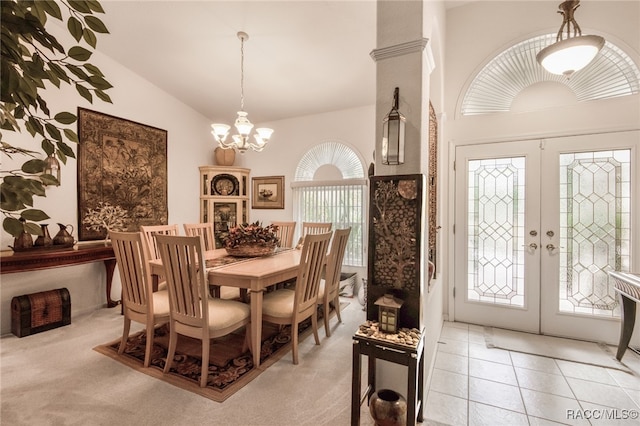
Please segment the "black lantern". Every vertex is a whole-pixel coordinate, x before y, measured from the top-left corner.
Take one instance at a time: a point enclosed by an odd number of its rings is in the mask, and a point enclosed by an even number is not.
[[[406,119],[398,110],[399,89],[397,86],[394,91],[394,97],[393,106],[391,110],[385,117],[383,121],[382,156],[382,164],[391,165],[404,164],[405,125]]]
[[[387,333],[397,333],[399,316],[399,310],[403,303],[401,299],[396,298],[391,294],[385,294],[374,303],[378,306],[379,312],[379,316],[378,314],[380,331]]]
[[[61,176],[60,165],[59,161],[56,159],[55,154],[51,153],[44,161],[45,164],[43,172],[45,174],[51,175],[56,178],[58,182],[56,186],[60,185]]]

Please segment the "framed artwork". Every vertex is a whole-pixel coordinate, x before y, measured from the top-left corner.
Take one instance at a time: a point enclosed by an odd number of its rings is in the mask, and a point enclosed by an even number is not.
[[[268,177],[258,177],[252,178],[252,208],[257,209],[284,209],[284,176],[270,176]]]
[[[437,172],[438,166],[437,157],[438,159],[438,127],[437,116],[431,102],[429,104],[429,149],[428,166],[429,170],[428,177],[428,247],[429,252],[428,257],[429,261],[433,263],[434,273],[438,271],[437,266],[439,260],[437,257],[437,233],[440,228],[437,224],[437,217],[438,211],[437,200],[438,178]]]
[[[141,225],[168,224],[167,188],[167,131],[109,115],[78,107],[78,167],[77,171],[78,199],[78,237],[80,241],[103,239],[107,237],[107,230],[104,224],[111,229],[126,231],[138,231]]]

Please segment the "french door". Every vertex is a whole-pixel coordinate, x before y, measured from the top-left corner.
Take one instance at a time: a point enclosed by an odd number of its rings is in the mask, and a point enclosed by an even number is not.
[[[629,271],[632,265],[638,265],[638,193],[636,169],[640,158],[640,132],[624,132],[609,134],[464,146],[456,147],[456,183],[454,319],[460,321],[530,332],[615,343],[619,332],[620,306],[607,270]]]

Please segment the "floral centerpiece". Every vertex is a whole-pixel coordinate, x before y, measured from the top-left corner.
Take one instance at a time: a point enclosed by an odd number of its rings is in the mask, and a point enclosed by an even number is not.
[[[259,221],[249,224],[243,224],[230,228],[228,235],[225,240],[225,248],[228,253],[233,256],[246,257],[252,257],[272,254],[275,250],[279,243],[279,239],[277,235],[278,225],[270,225],[263,227]]]

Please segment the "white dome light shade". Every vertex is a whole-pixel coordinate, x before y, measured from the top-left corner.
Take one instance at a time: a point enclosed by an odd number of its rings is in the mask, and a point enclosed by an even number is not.
[[[224,141],[226,138],[230,129],[230,126],[225,124],[217,124],[217,123],[211,125],[212,129],[213,129],[211,133],[218,139]]]
[[[240,135],[244,136],[248,136],[254,126],[249,120],[246,112],[242,111],[237,112],[238,115],[234,124],[235,127]]]
[[[591,62],[604,45],[605,41],[603,37],[591,35],[570,38],[555,43],[545,48],[538,53],[536,57],[537,61],[548,71],[553,74],[569,76],[575,72],[583,68]]]

